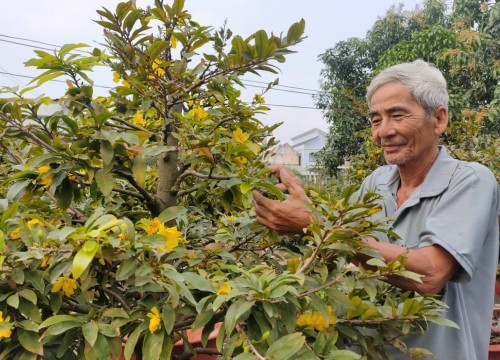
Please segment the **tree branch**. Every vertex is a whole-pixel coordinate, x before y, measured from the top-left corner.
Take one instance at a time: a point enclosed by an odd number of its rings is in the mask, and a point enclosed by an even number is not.
[[[120,302],[124,309],[128,311],[131,309],[121,296],[117,293],[105,287],[100,288],[106,293],[111,296],[113,297]]]
[[[248,336],[242,327],[238,324],[236,324],[235,328],[243,337],[248,346],[248,347],[253,354],[260,360],[266,360],[266,357],[262,356],[257,350],[254,346],[251,339]]]

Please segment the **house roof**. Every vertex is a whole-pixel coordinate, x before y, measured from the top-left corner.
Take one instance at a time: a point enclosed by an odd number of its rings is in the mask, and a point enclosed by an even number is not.
[[[293,145],[291,146],[296,147],[305,143],[319,136],[327,137],[327,133],[317,128],[313,128],[313,129],[307,131],[303,133],[291,138]]]
[[[327,133],[317,128],[314,128],[295,136],[290,139],[293,141],[297,140],[295,139],[304,138],[311,139],[319,135],[327,136]]]

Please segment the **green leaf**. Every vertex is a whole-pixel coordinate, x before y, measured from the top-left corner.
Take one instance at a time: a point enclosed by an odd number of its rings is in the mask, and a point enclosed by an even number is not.
[[[236,360],[253,360],[258,359],[256,356],[249,352],[244,352],[231,359]]]
[[[207,310],[197,315],[192,325],[192,329],[194,330],[202,327],[206,325],[213,317],[215,313],[210,309]]]
[[[373,266],[379,267],[386,268],[387,266],[385,262],[379,259],[375,258],[372,258],[367,261],[366,260],[366,264]]]
[[[57,200],[58,205],[60,206],[62,210],[68,209],[70,206],[72,202],[73,198],[73,190],[71,182],[66,176],[57,187],[55,192],[54,194]]]
[[[427,320],[439,325],[455,328],[459,328],[457,324],[454,322],[453,321],[441,316],[436,316],[430,315],[425,317],[426,319]]]
[[[17,293],[8,297],[6,301],[8,305],[9,305],[12,307],[17,309],[19,305],[19,296]]]
[[[176,316],[175,311],[169,303],[165,303],[162,308],[161,315],[164,327],[167,334],[171,333],[175,324],[175,322]]]
[[[102,315],[102,317],[117,318],[123,318],[128,319],[129,317],[128,313],[123,309],[121,308],[111,308],[106,310],[105,310]]]
[[[362,358],[362,356],[351,351],[347,350],[332,350],[325,358],[325,360],[358,360]]]
[[[255,33],[255,45],[258,59],[264,59],[267,55],[268,48],[269,44],[269,40],[266,31],[262,30],[260,30]]]
[[[116,280],[121,281],[125,280],[133,276],[135,272],[136,268],[136,260],[132,258],[130,259],[124,260],[119,266],[117,271],[116,274]]]
[[[291,333],[293,334],[286,335],[280,338],[269,347],[265,354],[266,358],[271,358],[274,360],[285,360],[292,359],[297,352],[301,349],[305,342],[305,337],[300,333]]]
[[[403,315],[412,315],[416,313],[422,309],[424,305],[423,301],[417,301],[419,300],[413,298],[409,298],[404,301],[403,306]]]
[[[116,326],[111,325],[102,323],[97,323],[98,329],[99,329],[99,333],[107,337],[115,337],[119,336],[118,330],[117,330]]]
[[[32,290],[28,289],[21,289],[18,293],[19,295],[29,301],[35,305],[37,304],[37,297],[35,293]]]
[[[93,347],[97,339],[98,334],[99,330],[97,324],[94,322],[90,322],[88,323],[87,323],[82,326],[82,330],[85,340]]]
[[[155,331],[154,333],[146,332],[146,334],[143,346],[143,360],[159,360],[162,349],[164,337],[164,333],[161,331]]]
[[[86,47],[89,47],[89,45],[83,43],[80,43],[76,44],[67,44],[63,45],[59,51],[59,55],[62,56],[71,51],[75,49]]]
[[[147,169],[147,162],[142,157],[138,156],[136,157],[135,157],[133,161],[132,172],[134,177],[141,186],[144,186],[146,177]]]
[[[185,207],[181,206],[173,206],[164,210],[158,217],[159,220],[163,222],[168,222],[174,219],[181,217],[185,214],[187,213],[187,209]]]
[[[98,334],[98,336],[96,342],[92,348],[91,346],[91,351],[94,355],[96,360],[97,359],[109,359],[110,355],[109,346],[105,336]]]
[[[212,285],[207,279],[200,275],[196,273],[190,272],[186,272],[181,274],[184,278],[189,289],[195,289],[200,291],[204,291],[212,293],[216,292],[215,291],[214,287]]]
[[[227,333],[231,333],[239,319],[242,318],[245,313],[250,310],[255,303],[255,301],[247,301],[243,299],[239,299],[231,305],[227,311],[226,316],[224,321],[225,327]]]
[[[47,329],[42,336],[43,339],[47,336],[52,336],[61,334],[73,328],[82,326],[80,321],[68,321],[66,322],[60,322],[54,325],[48,327]]]
[[[109,165],[113,162],[114,156],[114,151],[113,147],[110,143],[109,141],[102,140],[100,143],[100,151],[103,162],[103,168],[108,169]]]
[[[23,330],[23,329],[18,328],[16,331],[18,338],[19,342],[23,347],[24,348],[32,353],[36,354],[37,353],[39,354],[42,348],[42,344],[40,343],[39,342],[39,337],[37,332]]]
[[[111,192],[113,188],[114,184],[114,180],[113,176],[110,172],[106,172],[101,169],[95,173],[95,179],[98,186],[100,190],[104,196],[108,196]]]
[[[135,347],[142,332],[148,328],[148,323],[146,322],[142,322],[139,326],[134,329],[129,335],[126,341],[124,350],[124,354],[125,360],[130,360],[134,352]]]
[[[6,209],[3,213],[1,219],[0,225],[0,229],[6,230],[5,229],[5,225],[7,221],[8,220],[13,218],[16,216],[19,206],[19,202],[15,202]],[[0,246],[0,253],[3,253],[3,246]]]
[[[96,253],[99,248],[99,243],[93,240],[88,240],[84,245],[77,253],[74,258],[72,266],[72,275],[75,280],[79,278],[87,268],[93,259]]]
[[[242,194],[245,194],[250,191],[254,189],[254,186],[248,183],[244,182],[240,184],[240,190]]]
[[[36,332],[38,332],[39,328],[39,325],[33,321],[29,320],[23,320],[18,322],[18,327],[19,327],[27,331]]]
[[[82,323],[82,320],[81,320],[75,316],[69,315],[55,315],[53,316],[48,318],[43,322],[40,325],[40,329],[42,329],[58,323],[65,322],[78,322]]]
[[[288,44],[291,44],[296,42],[299,40],[303,33],[305,28],[305,22],[302,18],[299,22],[292,24],[287,33],[287,35],[286,39]]]

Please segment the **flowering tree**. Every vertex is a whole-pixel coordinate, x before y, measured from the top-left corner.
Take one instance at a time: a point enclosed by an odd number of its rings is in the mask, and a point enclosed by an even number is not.
[[[379,211],[374,193],[358,200],[350,188],[338,199],[323,191],[310,189],[316,219],[305,236],[280,237],[254,224],[251,190],[257,188],[280,200],[283,196],[270,179],[262,160],[275,141],[269,137],[274,127],[266,127],[255,118],[267,109],[260,93],[249,104],[240,99],[241,75],[249,73],[276,72],[275,62],[283,62],[291,47],[303,39],[304,20],[294,23],[283,37],[260,30],[245,39],[227,29],[213,30],[194,21],[181,0],[169,4],[159,0],[146,9],[137,8],[132,1],[119,4],[114,13],[104,8],[98,11],[107,49],[93,49],[91,53],[73,52],[85,44],[66,45],[52,54],[41,50],[27,64],[45,71],[31,82],[35,88],[56,77],[65,77],[68,89],[58,101],[63,110],[42,118],[38,109],[52,100],[45,97],[30,99],[23,96],[29,90],[3,89],[17,96],[0,100],[0,124],[2,157],[0,179],[0,359],[105,359],[122,355],[129,360],[135,351],[145,359],[189,358],[194,353],[218,354],[235,359],[268,359],[360,358],[354,351],[376,357],[386,353],[389,344],[414,357],[427,353],[422,349],[406,349],[400,337],[426,328],[429,321],[447,324],[439,315],[443,307],[438,300],[394,288],[381,280],[394,273],[418,280],[418,276],[404,270],[404,257],[388,264],[361,245],[361,238],[386,230],[384,224],[371,222],[370,215]],[[113,70],[116,84],[107,97],[95,97],[89,71],[104,64]],[[351,257],[360,250],[373,256],[370,269],[350,264]],[[217,335],[217,350],[202,347],[217,323],[222,324]],[[190,344],[186,330],[203,328],[201,345]],[[182,355],[172,355],[174,344],[183,338]]]

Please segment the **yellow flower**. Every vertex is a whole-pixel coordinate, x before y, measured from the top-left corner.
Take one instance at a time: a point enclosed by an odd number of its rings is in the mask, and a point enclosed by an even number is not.
[[[37,219],[33,219],[29,221],[28,220],[27,225],[30,229],[35,225],[45,226],[45,224],[39,220]]]
[[[174,248],[178,246],[181,235],[182,237],[182,232],[178,231],[176,226],[172,227],[166,228],[159,230],[158,233],[159,234],[165,237],[165,241],[164,243],[165,249],[167,253],[171,252]]]
[[[357,175],[362,175],[364,172],[364,170],[360,169],[358,170],[357,171]]]
[[[9,233],[9,237],[13,240],[17,240],[20,239],[20,230],[21,229],[17,228],[15,229]]]
[[[203,119],[209,115],[207,113],[202,107],[198,106],[196,107],[190,111],[190,113],[191,115],[200,119]]]
[[[152,333],[161,327],[161,318],[158,310],[156,306],[151,309],[151,312],[147,313],[147,317],[149,317],[150,318],[149,327],[150,332]]]
[[[59,277],[54,283],[51,290],[52,293],[55,293],[62,289],[65,295],[69,297],[69,296],[73,295],[74,291],[77,287],[76,279],[72,279],[66,276],[63,277]]]
[[[44,256],[42,259],[41,265],[39,265],[43,268],[49,265],[51,261],[51,257],[49,256]]]
[[[46,165],[48,164],[44,165],[43,165],[37,169],[40,174],[43,174],[51,170],[51,169],[50,165]]]
[[[135,117],[133,121],[133,123],[135,126],[139,126],[143,127],[145,125],[145,121],[143,119],[143,114],[138,111],[137,110]]]
[[[231,287],[227,282],[225,282],[221,284],[216,292],[216,295],[225,295],[229,294],[232,288]]]
[[[287,260],[287,267],[288,271],[292,273],[296,273],[298,269],[300,264],[300,260],[299,257],[292,257],[291,259]]]
[[[107,101],[109,99],[106,97],[102,97],[100,96],[98,97],[94,100],[98,103],[102,103]]]
[[[159,67],[161,63],[161,60],[159,59],[155,59],[152,64],[152,68],[154,72],[157,76],[162,76],[165,74],[165,70],[164,69]]]
[[[147,226],[146,231],[147,235],[151,235],[156,233],[159,231],[164,229],[164,226],[162,222],[156,217],[150,222],[151,223]]]
[[[128,81],[124,80],[122,80],[122,84],[123,86],[128,88],[129,86],[130,88],[130,83]]]
[[[234,160],[235,163],[240,166],[244,166],[248,161],[247,158],[239,156],[237,157],[235,157]]]
[[[12,330],[14,327],[14,325],[12,323],[11,326],[5,329],[1,330],[0,331],[0,339],[5,338],[10,338],[11,334],[12,334]],[[2,311],[0,311],[0,324],[5,323],[10,323],[10,316],[7,316],[4,320]]]
[[[255,94],[253,100],[253,101],[257,103],[264,104],[265,102],[265,101],[264,97],[259,94]]]
[[[42,178],[39,182],[45,187],[50,187],[52,183],[54,176],[54,174],[48,174],[48,175]]]
[[[118,83],[120,79],[120,74],[116,72],[114,72],[113,75],[113,82]]]
[[[177,41],[176,37],[172,34],[170,40],[171,44],[171,48],[174,48],[175,49],[177,45]]]
[[[320,313],[316,311],[309,311],[301,315],[297,318],[296,323],[299,326],[303,326],[320,331],[322,331],[335,324],[336,322],[336,317],[331,306],[328,306],[329,317],[329,321],[327,322],[325,317]]]
[[[243,144],[249,139],[249,136],[242,131],[242,129],[238,128],[233,132],[233,139],[237,142]]]

